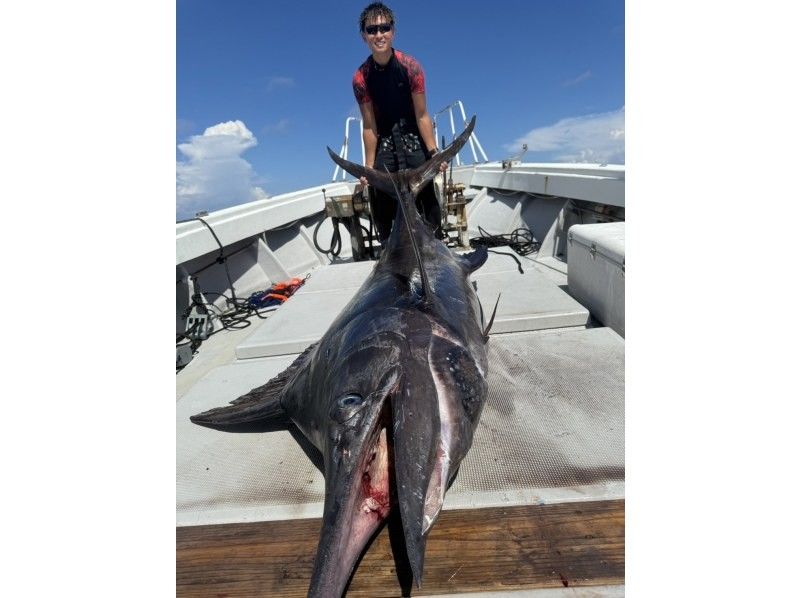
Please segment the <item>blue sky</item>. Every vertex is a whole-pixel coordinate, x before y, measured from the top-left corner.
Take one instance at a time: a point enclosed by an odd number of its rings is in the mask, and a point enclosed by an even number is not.
[[[359,114],[351,89],[352,74],[369,53],[356,28],[359,15],[368,1],[324,3],[177,0],[177,58],[176,155],[178,162],[178,218],[190,216],[200,209],[214,209],[260,197],[270,196],[330,181],[334,166],[324,151],[327,144],[338,151],[343,141],[345,118]],[[387,2],[398,18],[394,46],[416,57],[425,69],[428,108],[431,115],[458,98],[477,119],[476,133],[490,160],[498,160],[516,153],[523,142],[530,144],[526,161],[624,162],[625,35],[624,2],[617,0],[511,1],[499,5],[469,0],[456,2]],[[351,158],[361,160],[357,132],[353,141]]]

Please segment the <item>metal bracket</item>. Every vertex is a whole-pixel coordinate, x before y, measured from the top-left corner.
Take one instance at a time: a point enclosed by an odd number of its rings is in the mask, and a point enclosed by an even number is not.
[[[523,143],[522,147],[522,151],[518,154],[508,159],[502,161],[502,166],[503,170],[509,170],[513,164],[520,162],[522,158],[528,150],[528,145]]]
[[[213,324],[209,313],[205,306],[195,303],[192,307],[190,314],[187,318],[185,337],[195,340],[206,340],[213,331]]]

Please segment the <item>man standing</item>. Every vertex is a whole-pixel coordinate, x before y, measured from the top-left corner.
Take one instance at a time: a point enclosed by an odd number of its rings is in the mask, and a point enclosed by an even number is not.
[[[353,90],[362,115],[366,166],[383,171],[388,168],[390,172],[420,166],[438,151],[431,120],[426,107],[424,72],[419,63],[412,57],[392,47],[395,29],[395,20],[392,11],[380,1],[365,7],[360,16],[360,32],[372,55],[357,69],[353,78]],[[396,210],[396,200],[391,196],[373,188],[371,192],[371,211],[381,242],[388,238]],[[417,196],[417,209],[436,232],[437,236],[441,234],[441,211],[431,182]],[[361,182],[366,186],[366,180],[362,177]]]

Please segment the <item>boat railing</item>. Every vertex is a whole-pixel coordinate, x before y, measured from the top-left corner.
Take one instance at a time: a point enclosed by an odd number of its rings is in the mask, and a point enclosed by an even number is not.
[[[437,139],[439,138],[438,117],[445,112],[449,112],[449,116],[451,140],[455,138],[461,132],[456,130],[455,119],[453,113],[455,107],[459,107],[462,124],[462,129],[467,127],[468,122],[463,104],[459,99],[435,113],[433,117],[434,134]],[[361,150],[362,154],[361,165],[365,164],[365,151],[363,139],[363,119],[356,117],[347,117],[345,124],[345,134],[343,143],[338,155],[347,161],[350,145],[349,134],[351,121],[357,121],[359,125],[359,136],[361,140]],[[472,164],[490,162],[479,141],[474,130],[469,139],[473,160]],[[333,172],[331,180],[335,182],[339,176],[343,182],[347,173],[337,164]],[[456,165],[461,166],[462,162],[459,154],[456,154]],[[477,151],[483,157],[479,160]]]
[[[456,131],[455,121],[453,113],[453,109],[457,106],[460,110],[460,114],[462,123],[462,131],[468,124],[465,110],[461,100],[456,100],[449,105],[435,113],[433,117],[434,133],[438,140],[440,133],[438,126],[438,117],[445,112],[449,113],[451,141],[456,138],[460,131]],[[476,151],[476,146],[482,157],[482,162],[488,162],[489,160],[479,141],[474,129],[470,136],[469,142],[473,157],[473,163],[478,163],[479,161]],[[462,162],[459,154],[456,154],[456,165],[461,166]]]
[[[361,118],[353,117],[347,117],[345,125],[345,132],[344,141],[339,153],[340,157],[346,160],[348,159],[349,141],[349,133],[351,121],[358,121],[359,125],[359,138],[361,139],[362,165],[365,163],[364,157],[365,155],[365,151],[363,139],[363,121]],[[341,179],[345,181],[346,172],[337,164],[334,170],[333,175],[331,180],[335,182],[340,171],[341,171]]]

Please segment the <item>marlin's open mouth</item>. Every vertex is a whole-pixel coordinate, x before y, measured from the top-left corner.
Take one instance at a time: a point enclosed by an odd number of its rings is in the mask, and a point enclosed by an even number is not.
[[[361,463],[360,495],[357,502],[358,506],[353,525],[353,534],[351,543],[367,534],[371,534],[389,514],[391,507],[391,490],[390,486],[393,470],[391,466],[390,433],[391,425],[389,407],[389,401],[387,400],[368,443],[371,449],[365,452],[365,456]]]

